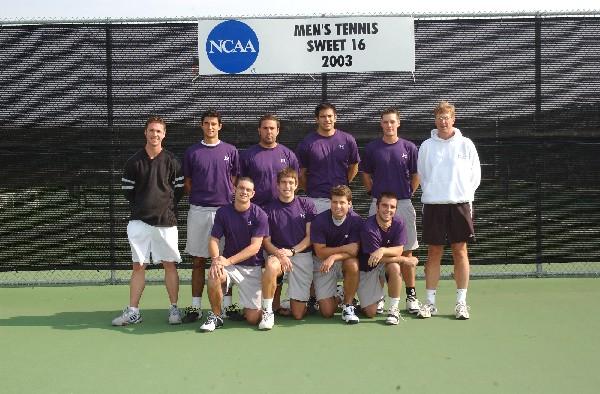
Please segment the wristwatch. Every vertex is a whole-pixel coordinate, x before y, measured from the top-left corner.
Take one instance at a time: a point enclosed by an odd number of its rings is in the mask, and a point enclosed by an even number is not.
[[[296,254],[296,250],[294,248],[290,248],[290,250],[292,254],[292,256],[295,256]]]

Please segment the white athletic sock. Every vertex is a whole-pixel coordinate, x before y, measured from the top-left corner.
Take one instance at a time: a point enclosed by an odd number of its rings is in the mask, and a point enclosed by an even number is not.
[[[138,313],[139,313],[139,307],[135,307],[129,306],[129,307],[133,312]]]
[[[223,307],[226,308],[232,305],[232,296],[229,295],[225,295],[223,298]]]
[[[201,307],[201,303],[202,297],[192,297],[192,307],[195,308],[200,309]]]
[[[427,302],[430,304],[435,305],[436,299],[435,301],[436,295],[436,289],[426,289],[426,294]]]
[[[271,313],[273,312],[272,307],[273,302],[273,298],[269,299],[263,299],[262,302],[262,309],[269,313]]]
[[[467,289],[457,289],[456,295],[457,303],[466,304]]]
[[[389,298],[390,302],[389,309],[398,309],[399,301],[400,303],[400,298],[393,298],[391,297]]]

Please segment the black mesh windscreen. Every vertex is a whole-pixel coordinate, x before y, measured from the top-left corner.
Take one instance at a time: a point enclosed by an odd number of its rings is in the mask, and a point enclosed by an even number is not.
[[[162,115],[168,122],[166,147],[181,157],[185,148],[200,139],[199,116],[206,108],[217,108],[225,115],[221,138],[243,149],[257,142],[257,118],[270,111],[282,119],[280,142],[292,148],[314,127],[313,108],[325,98],[338,106],[338,127],[354,134],[361,148],[380,135],[379,112],[387,106],[397,106],[402,113],[401,135],[420,145],[433,127],[433,107],[443,98],[457,106],[457,127],[475,142],[482,162],[483,179],[474,204],[477,243],[469,248],[473,264],[600,261],[600,18],[553,18],[416,20],[416,72],[309,75],[231,75],[194,77],[197,52],[197,26],[192,23],[151,24],[3,26],[0,33],[0,271],[16,270],[130,268],[130,255],[125,230],[129,209],[119,190],[123,162],[144,144],[143,127],[148,115]],[[357,177],[353,184],[356,211],[365,215],[369,200]],[[187,201],[182,201],[179,214],[180,246],[185,245]],[[424,261],[424,246],[416,254]],[[414,205],[420,210],[419,191]]]

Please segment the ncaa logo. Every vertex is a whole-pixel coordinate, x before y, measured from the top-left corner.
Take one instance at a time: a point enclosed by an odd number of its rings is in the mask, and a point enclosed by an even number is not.
[[[235,20],[228,20],[216,25],[208,35],[205,48],[208,58],[214,67],[225,73],[234,74],[242,72],[246,70],[252,66],[256,60],[259,52],[259,42],[255,32],[245,23]]]

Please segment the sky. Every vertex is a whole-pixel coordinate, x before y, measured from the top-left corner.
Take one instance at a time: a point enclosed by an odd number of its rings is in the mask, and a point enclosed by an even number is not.
[[[594,10],[600,10],[600,0],[571,0],[567,1],[545,0],[504,0],[500,2],[489,2],[478,0],[421,0],[417,2],[407,2],[400,0],[336,0],[327,2],[323,0],[301,0],[297,1],[281,0],[134,0],[127,1],[118,0],[0,0],[0,20],[47,19],[148,18],[193,17],[224,17],[302,15],[336,14],[341,15],[358,14],[403,13],[460,13],[483,12],[516,12]]]

